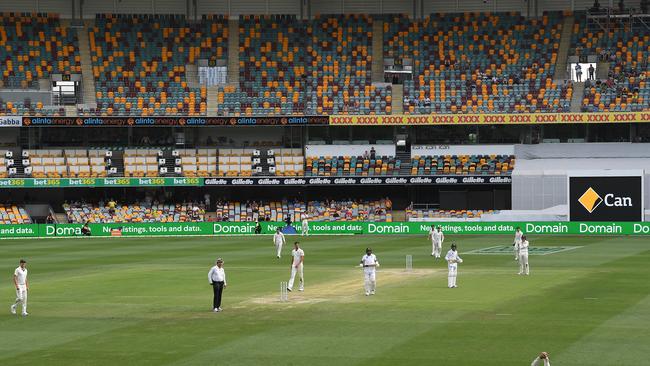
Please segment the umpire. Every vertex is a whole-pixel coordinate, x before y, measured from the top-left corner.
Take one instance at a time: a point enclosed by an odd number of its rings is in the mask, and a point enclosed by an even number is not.
[[[215,266],[211,268],[208,274],[208,278],[209,282],[213,287],[214,298],[213,301],[213,312],[221,312],[222,310],[221,306],[222,294],[224,288],[227,287],[226,276],[223,266],[224,262],[222,258],[218,258]]]

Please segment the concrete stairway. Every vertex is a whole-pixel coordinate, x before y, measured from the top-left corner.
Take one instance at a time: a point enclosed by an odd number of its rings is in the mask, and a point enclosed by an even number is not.
[[[410,175],[411,173],[411,166],[412,168],[411,159],[411,154],[410,150],[406,151],[401,151],[396,153],[396,157],[400,160],[400,168],[399,175],[403,176]]]
[[[571,101],[570,110],[572,113],[576,113],[581,112],[582,102],[584,97],[584,93],[585,83],[580,81],[580,83],[576,82],[577,83],[573,83],[573,93]]]
[[[403,86],[402,84],[398,84],[396,85],[392,85],[392,114],[403,114]]]
[[[372,42],[372,63],[371,67],[372,77],[372,82],[384,82],[383,61],[384,63],[383,54],[383,21],[375,20],[373,23],[372,35],[373,33]]]
[[[598,62],[597,64],[596,75],[596,79],[604,80],[608,78],[609,69],[610,67],[610,63],[608,62]]]
[[[233,18],[228,20],[228,59],[227,66],[228,70],[227,77],[227,81],[230,83],[239,83],[239,29],[238,18]]]
[[[193,88],[198,88],[200,87],[198,75],[198,66],[195,64],[186,64],[185,67],[185,79],[188,85],[188,87]]]
[[[207,116],[212,117],[217,115],[218,111],[217,104],[218,106],[218,86],[210,86],[208,87],[207,88],[207,109],[206,107]]]
[[[571,44],[571,40],[573,29],[573,25],[575,20],[573,16],[567,16],[564,20],[561,37],[556,64],[555,67],[554,80],[565,80],[569,78],[566,71],[567,69],[568,54],[570,49]]]
[[[84,28],[76,29],[79,46],[79,51],[81,60],[82,78],[82,104],[91,104],[96,105],[96,95],[95,82],[93,73],[88,32],[88,28],[93,26],[94,20],[84,20]]]
[[[64,108],[65,112],[65,116],[70,117],[74,117],[78,116],[78,111],[76,105],[65,105]]]

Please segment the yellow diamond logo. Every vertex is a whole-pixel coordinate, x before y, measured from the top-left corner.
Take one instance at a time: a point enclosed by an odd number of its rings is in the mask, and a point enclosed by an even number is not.
[[[591,213],[601,204],[603,200],[601,197],[594,189],[590,187],[590,188],[586,190],[583,194],[578,200],[583,207],[590,213]]]

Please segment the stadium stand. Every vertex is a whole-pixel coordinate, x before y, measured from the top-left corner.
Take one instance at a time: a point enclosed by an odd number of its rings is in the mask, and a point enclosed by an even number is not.
[[[38,86],[38,79],[49,77],[52,73],[60,73],[64,74],[79,73],[81,70],[76,33],[62,27],[57,16],[51,14],[11,13],[0,13],[0,59],[3,65],[0,81],[0,88],[12,88],[19,89],[34,88]]]
[[[31,218],[27,212],[24,208],[19,206],[8,204],[0,204],[0,224],[31,224],[32,222]]]
[[[419,221],[425,219],[475,219],[479,218],[484,214],[494,214],[500,212],[497,210],[451,210],[429,209],[419,209],[410,207],[405,210],[407,221]]]
[[[307,203],[296,201],[248,202],[217,202],[216,219],[222,221],[244,222],[249,221],[284,221],[289,216],[292,222],[300,222],[302,213],[306,213],[310,221],[357,221],[361,220],[376,221],[392,221],[392,203],[388,198],[374,201],[354,201],[350,200],[338,201],[311,201]]]
[[[562,17],[560,13],[549,13],[538,19],[527,19],[516,13],[504,13],[484,14],[467,13],[463,14],[433,14],[421,21],[411,20],[402,16],[395,16],[384,24],[384,57],[399,60],[411,59],[413,64],[413,79],[404,82],[404,112],[413,114],[444,113],[512,113],[535,112],[561,112],[569,110],[572,93],[572,85],[557,85],[552,79],[554,71],[562,28]]]
[[[515,157],[512,155],[447,155],[443,156],[413,156],[411,164],[411,175],[447,174],[470,175],[474,174],[491,175],[507,175],[511,174],[515,163]]]
[[[213,60],[226,58],[228,30],[226,17],[218,16],[205,16],[201,22],[193,23],[178,15],[98,15],[95,20],[95,26],[89,30],[89,35],[96,89],[97,109],[79,111],[83,114],[118,115],[205,115],[207,106],[206,101],[207,91],[205,87],[189,87],[185,75],[187,64],[193,64],[199,59]]]
[[[312,42],[307,46],[306,69],[306,103],[308,113],[325,114],[377,114],[390,113],[390,88],[377,88],[371,83],[372,47],[372,18],[365,15],[353,14],[355,15],[325,15],[316,17],[307,28],[306,33]]]
[[[96,223],[147,222],[189,222],[204,221],[205,217],[205,207],[197,203],[185,203],[169,204],[159,203],[155,201],[151,202],[144,201],[131,204],[116,205],[113,213],[110,212],[110,208],[102,203],[92,204],[81,202],[64,203],[63,208],[69,223],[83,223],[87,222]]]
[[[278,114],[382,114],[391,112],[391,87],[377,87],[371,83],[372,46],[372,19],[369,15],[323,15],[307,21],[299,20],[293,15],[240,16],[240,85],[220,87],[218,93],[218,108],[220,114],[249,115]]]
[[[26,166],[31,166],[31,176],[35,178],[56,178],[69,177],[73,178],[94,177],[103,177],[107,175],[107,166],[105,160],[105,150],[67,149],[63,150],[59,149],[51,149],[47,150],[23,150],[23,157],[27,162]]]
[[[344,176],[348,175],[352,176],[393,175],[398,175],[402,161],[394,157],[384,156],[377,157],[373,159],[369,157],[357,156],[337,156],[333,157],[327,156],[319,157],[307,157],[306,162],[306,176]]]
[[[230,111],[234,107],[248,115],[273,114],[287,114],[302,113],[304,109],[302,77],[305,68],[304,64],[305,52],[302,39],[304,35],[304,23],[297,20],[295,16],[279,15],[267,16],[239,16],[240,44],[239,56],[240,64],[240,91],[243,95],[244,102],[233,107],[230,102],[224,107]]]
[[[0,58],[2,65],[0,79],[0,89],[38,89],[38,79],[48,79],[51,74],[59,73],[64,74],[79,73],[81,69],[77,38],[75,32],[61,26],[57,15],[42,13],[36,14],[26,13],[0,13]],[[64,109],[45,105],[41,102],[32,102],[29,98],[19,101],[5,101],[0,98],[0,115],[56,116],[64,114]]]
[[[631,30],[628,25],[616,24],[608,31],[587,27],[587,21],[585,16],[583,12],[576,19],[573,31],[572,40],[573,54],[585,56],[590,55],[597,55],[601,61],[610,63],[607,79],[601,80],[586,80],[585,85],[585,92],[582,104],[582,110],[586,112],[619,111],[650,111],[650,86],[647,81],[650,77],[650,46],[650,31],[646,28]]]
[[[158,158],[160,150],[156,149],[125,149],[123,154],[124,170],[125,176],[130,177],[154,177],[159,175],[159,169]]]
[[[251,176],[253,172],[252,164],[253,162],[253,154],[256,149],[219,149],[218,170],[218,176]]]

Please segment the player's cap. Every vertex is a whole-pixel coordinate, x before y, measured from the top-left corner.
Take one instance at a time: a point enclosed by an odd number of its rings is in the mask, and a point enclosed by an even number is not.
[[[451,246],[452,249],[456,249],[457,247],[455,243],[452,243]]]
[[[372,248],[368,247],[366,249],[367,254],[368,252],[372,252]]]
[[[216,262],[219,263],[224,263],[223,259],[221,258],[217,258]]]
[[[20,259],[19,263],[23,264],[21,263],[27,263],[26,260],[22,259]]]

